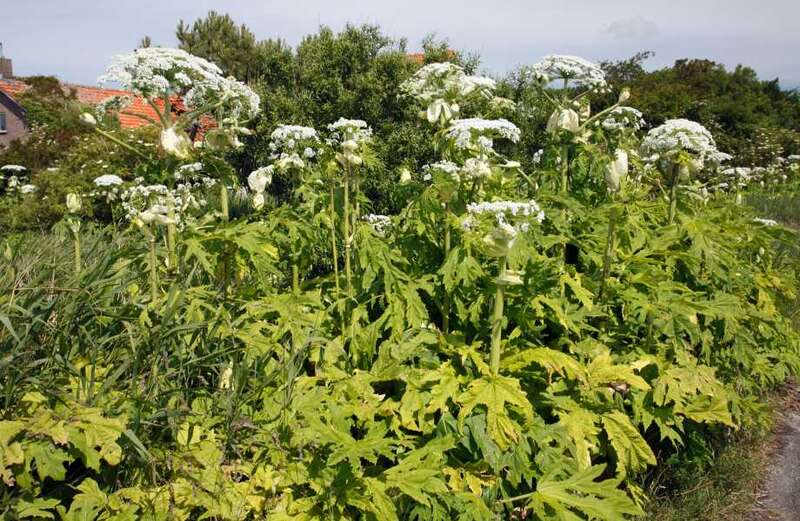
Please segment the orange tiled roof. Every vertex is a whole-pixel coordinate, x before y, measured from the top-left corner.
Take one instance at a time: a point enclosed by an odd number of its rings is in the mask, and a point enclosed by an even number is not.
[[[423,53],[408,53],[408,58],[412,61],[416,63],[423,64],[425,54]]]
[[[0,79],[0,91],[2,91],[6,94],[12,97],[27,89],[28,85],[23,82],[17,80],[9,79]]]
[[[132,103],[119,114],[119,120],[122,128],[137,128],[150,124],[144,117],[157,121],[159,117],[154,108],[143,98],[139,96],[132,96],[128,91],[87,86],[65,83],[60,83],[65,90],[74,90],[79,102],[89,105],[96,105],[105,99],[114,96],[131,96]],[[28,89],[29,85],[19,80],[5,79],[0,79],[0,90],[12,97]],[[214,124],[213,119],[206,116],[201,118],[201,124],[204,129],[213,128]],[[181,101],[174,99],[172,111],[179,114],[185,111]],[[158,99],[155,103],[157,108],[163,111],[163,101]]]

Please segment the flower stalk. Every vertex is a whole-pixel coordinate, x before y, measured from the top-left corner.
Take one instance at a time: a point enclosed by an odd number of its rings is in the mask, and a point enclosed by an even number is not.
[[[74,254],[74,267],[76,275],[80,273],[82,266],[82,257],[80,237],[78,229],[73,228]]]
[[[678,187],[679,173],[679,169],[678,165],[672,165],[672,171],[669,200],[669,206],[668,223],[672,224],[676,215],[677,207]]]
[[[496,289],[492,322],[491,359],[491,370],[493,376],[498,376],[500,367],[502,334],[502,328],[504,317],[504,302],[505,284],[502,280],[507,268],[507,256],[499,258],[498,264],[499,268],[498,278],[496,284]]]
[[[615,232],[618,216],[618,208],[612,201],[612,206],[610,210],[607,235],[606,244],[604,255],[603,267],[600,291],[598,297],[602,299],[605,293],[607,281],[610,271],[611,260],[614,250]]]
[[[443,291],[444,289],[442,308],[442,327],[445,334],[449,333],[450,325],[450,295],[446,283],[443,283]],[[444,221],[445,225],[444,230],[444,262],[446,263],[451,250],[451,235],[449,213],[449,205],[445,202],[444,209]]]
[[[150,285],[151,302],[155,302],[158,298],[158,278],[155,230],[151,230],[148,238],[149,246],[149,251]]]

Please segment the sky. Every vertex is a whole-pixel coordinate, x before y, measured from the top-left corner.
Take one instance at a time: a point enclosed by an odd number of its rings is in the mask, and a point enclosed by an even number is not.
[[[753,67],[762,79],[780,78],[782,88],[800,88],[800,29],[800,0],[632,0],[425,0],[225,0],[0,0],[0,37],[6,57],[13,59],[15,75],[51,74],[73,83],[94,84],[113,54],[131,51],[146,34],[157,46],[176,47],[175,28],[180,19],[191,22],[212,10],[230,14],[237,23],[246,23],[259,39],[280,38],[294,45],[324,24],[338,30],[348,22],[378,24],[392,38],[407,38],[409,51],[419,51],[422,38],[431,33],[449,40],[452,48],[480,54],[483,72],[499,76],[521,65],[532,64],[545,54],[572,54],[595,60],[627,58],[645,49],[656,53],[645,65],[651,69],[666,66],[681,58],[709,58],[732,68],[741,63]]]

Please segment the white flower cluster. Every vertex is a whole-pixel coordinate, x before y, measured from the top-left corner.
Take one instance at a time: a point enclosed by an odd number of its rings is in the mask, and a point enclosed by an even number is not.
[[[106,187],[122,185],[123,181],[119,176],[111,174],[106,174],[98,177],[94,179],[93,183],[98,187]]]
[[[122,206],[126,213],[126,218],[139,225],[147,225],[151,223],[164,225],[169,224],[179,225],[186,221],[189,210],[205,206],[206,202],[204,198],[196,196],[194,192],[198,185],[190,184],[180,184],[173,191],[161,184],[153,185],[136,184],[121,192],[120,197],[122,202]]]
[[[122,87],[147,98],[160,97],[167,93],[181,92],[198,82],[222,77],[222,71],[213,63],[179,49],[152,47],[137,49],[130,53],[114,56],[105,73],[97,79],[100,84],[111,82],[119,83]]]
[[[372,226],[376,233],[381,236],[385,236],[386,232],[391,228],[392,224],[391,218],[389,216],[377,214],[369,214],[364,216],[363,215],[363,220]]]
[[[280,125],[272,132],[269,146],[272,152],[271,158],[277,161],[276,165],[280,170],[293,166],[302,169],[305,165],[304,159],[310,159],[316,156],[317,152],[313,147],[319,144],[319,140],[316,129],[310,127],[294,125]]]
[[[467,205],[467,210],[470,214],[475,215],[489,214],[494,215],[497,220],[498,224],[507,223],[509,218],[520,218],[533,217],[533,219],[540,223],[544,220],[545,214],[536,201],[531,200],[526,202],[504,201],[487,202],[471,203]]]
[[[454,181],[458,182],[460,179],[459,175],[460,167],[451,161],[441,161],[423,166],[423,180],[430,181],[435,173],[441,172],[450,178]]]
[[[179,166],[175,172],[174,176],[177,181],[180,181],[187,178],[191,178],[202,171],[204,165],[200,162],[196,162],[192,163],[186,164]]]
[[[650,156],[650,160],[663,159],[669,159],[682,151],[692,154],[696,159],[703,160],[710,155],[717,152],[716,144],[710,132],[704,127],[696,122],[684,119],[674,119],[667,121],[660,126],[650,130],[644,139],[641,146],[645,156]]]
[[[621,131],[626,129],[630,129],[635,131],[641,129],[645,123],[641,112],[635,108],[624,106],[613,108],[602,121],[601,125],[605,130],[612,131]]]
[[[461,66],[448,62],[428,64],[422,67],[410,78],[400,85],[401,91],[424,102],[429,102],[439,99],[454,101],[459,97],[465,97],[478,92],[490,93],[496,89],[496,82],[492,79],[487,77],[467,75]]]
[[[420,116],[432,123],[445,124],[453,118],[457,117],[460,111],[460,103],[475,95],[482,95],[487,98],[491,98],[496,87],[496,82],[491,78],[480,76],[467,75],[461,67],[453,63],[446,62],[428,64],[420,69],[400,86],[401,91],[407,95],[427,104],[426,110],[421,112]]]
[[[596,64],[580,57],[567,55],[548,55],[528,69],[527,72],[542,84],[547,84],[554,80],[565,80],[579,86],[582,86],[597,90],[605,89],[607,85],[604,71]]]
[[[504,257],[510,252],[519,233],[528,231],[531,221],[542,222],[544,218],[544,213],[534,199],[526,202],[502,201],[471,203],[467,205],[468,217],[461,223],[465,231],[473,231],[480,222],[482,217],[490,216],[494,218],[490,230],[483,236],[483,242],[487,249],[486,254],[497,257]]]
[[[108,113],[116,113],[121,111],[130,106],[133,100],[130,96],[122,95],[115,95],[104,99],[95,106],[95,115],[100,119]],[[85,123],[92,124],[96,124],[96,120],[89,119],[92,114],[85,113],[81,115]]]
[[[519,141],[521,134],[520,129],[512,123],[504,119],[489,120],[476,118],[454,120],[446,132],[447,136],[453,140],[456,147],[461,149],[474,148],[485,150],[492,148],[492,138],[505,138],[515,143]]]
[[[32,194],[38,189],[34,184],[25,184],[28,176],[25,172],[27,169],[23,166],[11,164],[7,164],[0,168],[0,181],[3,181],[5,172],[12,173],[6,180],[6,191],[9,193]]]
[[[328,129],[333,133],[331,138],[336,141],[340,141],[353,140],[359,143],[367,142],[372,137],[372,131],[365,121],[354,119],[348,119],[341,117],[335,122],[328,125]]]
[[[87,194],[91,197],[97,197],[101,196],[105,198],[107,202],[115,201],[119,197],[123,181],[119,176],[111,174],[105,174],[94,178],[93,183],[97,189]]]
[[[361,154],[363,146],[371,140],[372,132],[371,128],[362,120],[356,120],[341,118],[327,127],[332,133],[327,141],[332,147],[341,146],[341,152],[337,152],[336,157],[338,162],[343,166],[357,166],[363,164],[363,158]]]
[[[250,173],[248,177],[248,184],[253,194],[253,205],[256,210],[261,209],[265,203],[265,198],[264,193],[268,185],[271,184],[274,170],[274,166],[270,165],[265,167],[262,167]]]
[[[260,97],[246,85],[232,77],[215,76],[195,83],[189,91],[185,94],[184,99],[186,106],[194,110],[209,106],[220,105],[214,112],[221,111],[227,119],[237,122],[252,119],[260,110]]]

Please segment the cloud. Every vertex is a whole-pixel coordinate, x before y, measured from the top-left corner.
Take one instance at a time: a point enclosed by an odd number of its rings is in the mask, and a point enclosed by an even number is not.
[[[636,16],[630,18],[618,20],[611,23],[607,28],[607,32],[618,39],[625,40],[640,40],[652,37],[658,33],[659,29],[657,24],[640,16]]]

